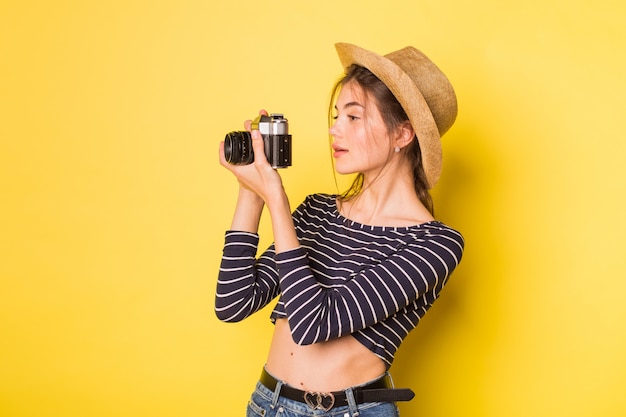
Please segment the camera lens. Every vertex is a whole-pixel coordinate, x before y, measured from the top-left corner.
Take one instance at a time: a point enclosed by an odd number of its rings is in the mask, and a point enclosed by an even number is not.
[[[250,133],[246,131],[235,131],[226,134],[224,142],[224,155],[227,162],[233,165],[246,165],[252,163],[254,159],[251,137]]]

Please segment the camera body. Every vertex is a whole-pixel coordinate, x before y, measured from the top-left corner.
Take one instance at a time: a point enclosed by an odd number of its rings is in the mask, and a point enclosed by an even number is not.
[[[274,168],[284,168],[292,165],[292,140],[291,136],[288,132],[288,120],[281,114],[273,112],[270,116],[260,115],[251,123],[251,130],[258,130],[262,136],[264,144],[264,152],[270,165]],[[252,147],[251,133],[247,131],[234,131],[227,134],[224,141],[224,155],[227,162],[234,165],[246,165],[254,162],[254,153]]]

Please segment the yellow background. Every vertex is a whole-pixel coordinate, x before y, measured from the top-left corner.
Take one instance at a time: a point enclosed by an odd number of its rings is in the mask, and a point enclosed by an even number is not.
[[[439,218],[464,232],[467,243],[465,258],[440,300],[403,345],[392,368],[397,385],[413,387],[418,399],[400,406],[404,416],[604,416],[626,416],[626,217],[626,132],[624,128],[626,84],[626,7],[621,0],[572,1],[432,0],[400,1],[91,1],[2,1],[0,16],[0,416],[82,416],[241,416],[263,364],[272,328],[265,311],[237,325],[219,323],[213,313],[213,298],[224,230],[228,227],[237,189],[235,180],[217,164],[217,147],[225,132],[238,129],[262,107],[287,114],[295,143],[294,166],[281,172],[293,206],[310,192],[336,192],[327,144],[326,107],[331,85],[341,72],[332,44],[344,40],[384,54],[411,43],[424,51],[446,72],[457,90],[460,111],[457,123],[444,138],[444,173],[434,195]],[[262,246],[272,241],[267,218],[263,217]]]

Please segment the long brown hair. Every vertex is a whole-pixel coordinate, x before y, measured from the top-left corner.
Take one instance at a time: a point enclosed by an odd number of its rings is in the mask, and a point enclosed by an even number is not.
[[[373,97],[387,129],[389,133],[393,132],[404,124],[410,122],[406,113],[386,85],[366,68],[358,65],[351,65],[346,74],[334,86],[329,107],[329,125],[332,126],[333,120],[333,111],[340,89],[350,81],[355,81],[363,90],[367,94]],[[422,163],[421,152],[416,135],[404,151],[412,166],[414,188],[419,199],[432,215],[434,213],[433,202],[428,190],[428,185]],[[364,179],[363,174],[359,173],[349,188],[340,195],[340,200],[347,201],[356,197],[362,192]]]

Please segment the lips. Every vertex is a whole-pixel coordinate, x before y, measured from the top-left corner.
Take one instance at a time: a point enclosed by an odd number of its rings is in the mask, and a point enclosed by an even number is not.
[[[333,155],[336,159],[337,158],[347,153],[348,151],[348,150],[337,145],[333,144],[332,149],[333,147]]]

